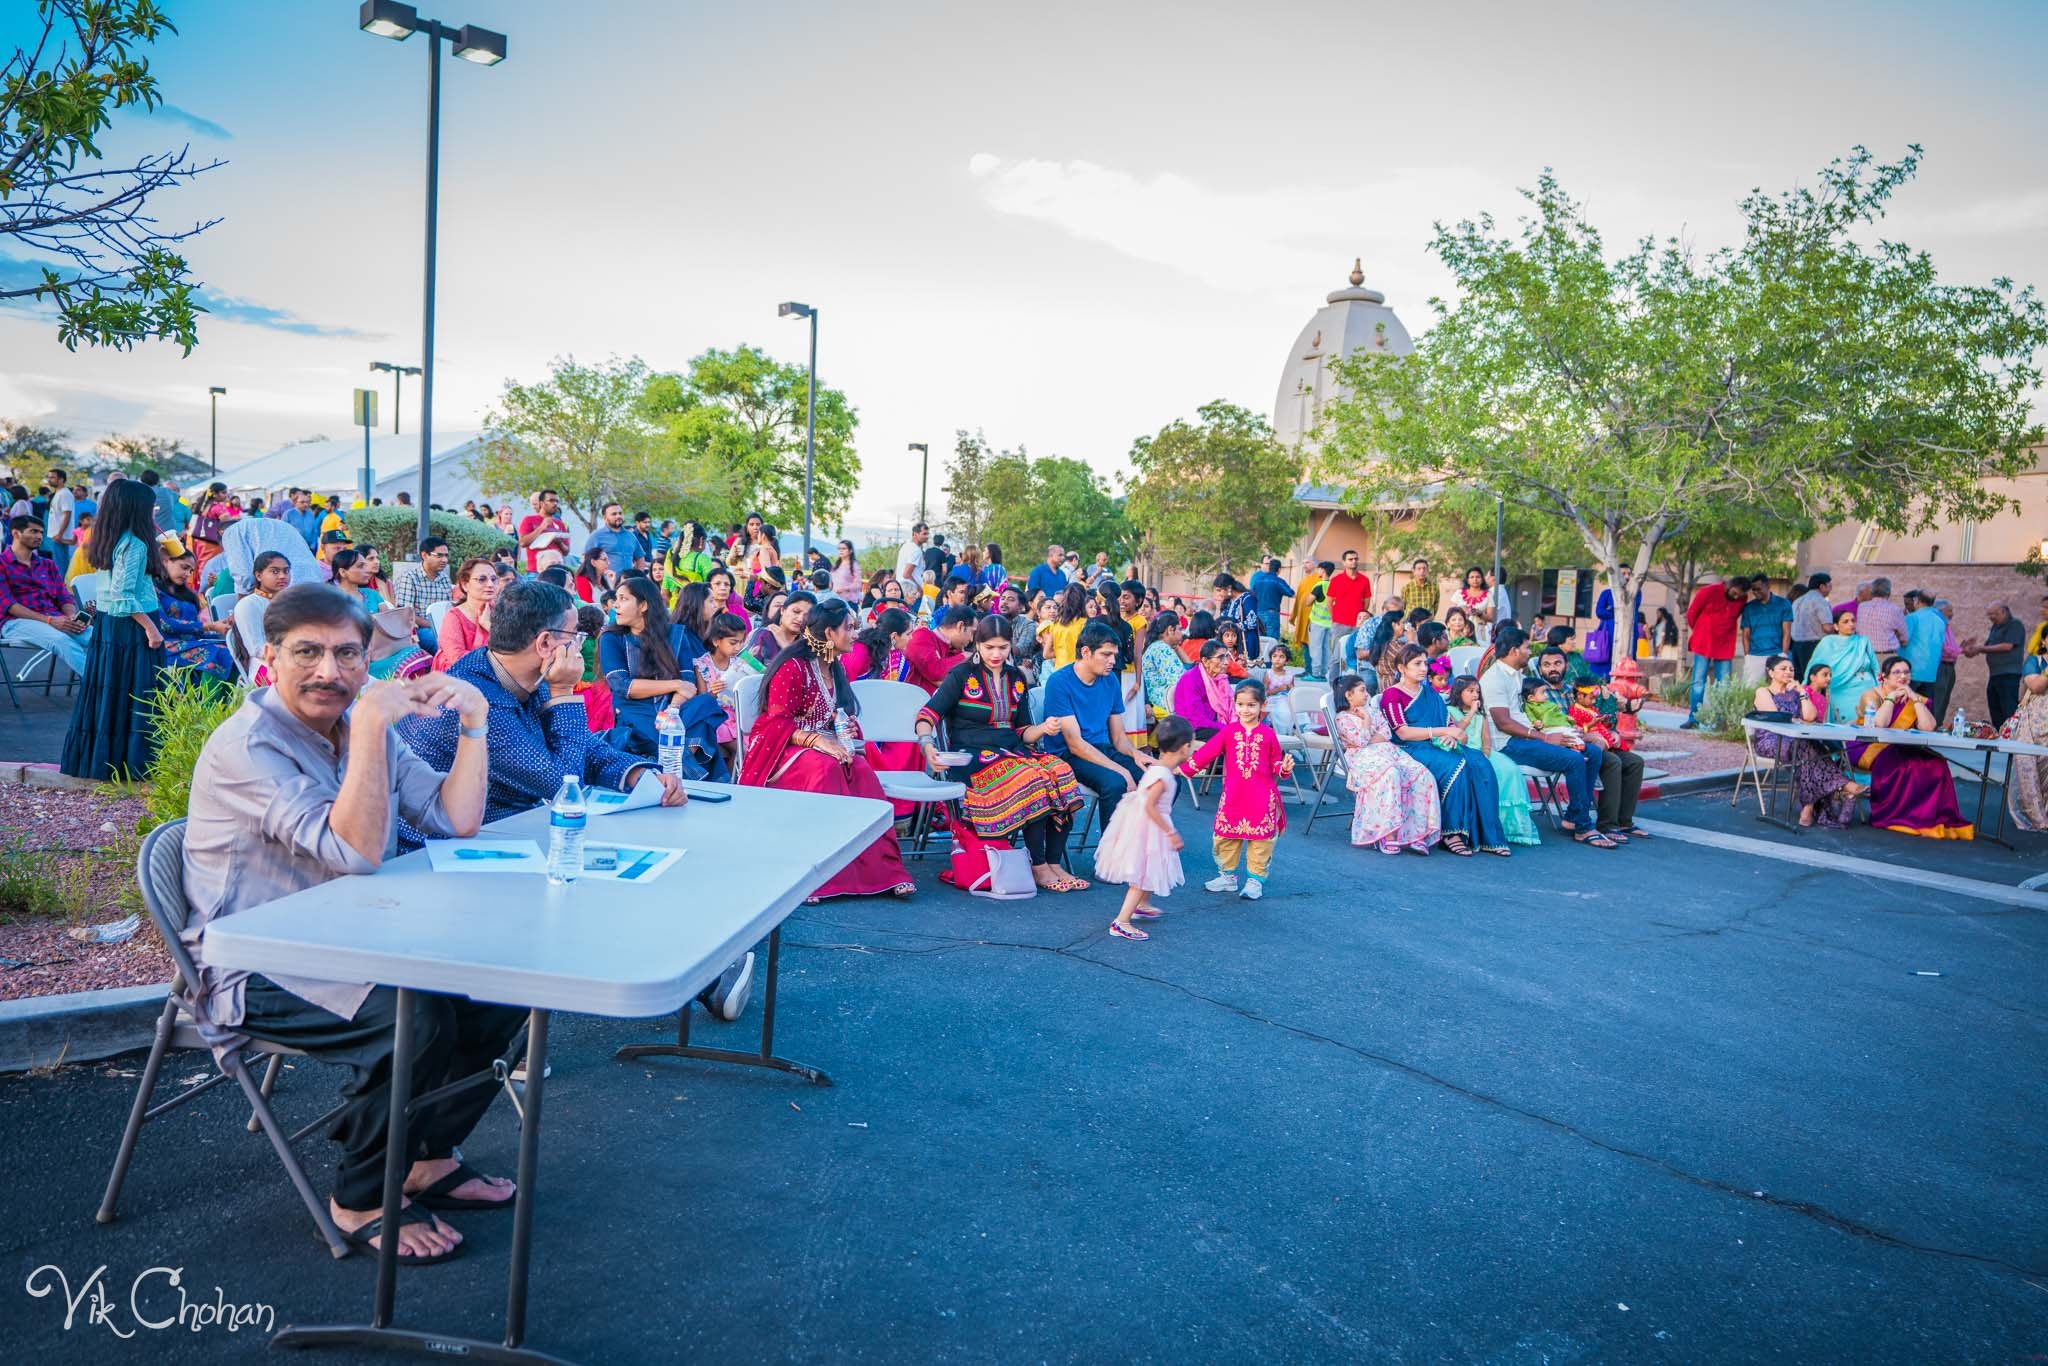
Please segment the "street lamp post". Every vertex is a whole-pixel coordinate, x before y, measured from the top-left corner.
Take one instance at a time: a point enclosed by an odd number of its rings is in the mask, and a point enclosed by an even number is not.
[[[779,306],[778,315],[808,319],[810,324],[808,374],[807,421],[802,547],[799,552],[798,561],[800,567],[807,567],[812,528],[815,436],[816,369],[818,313],[815,308],[801,303],[785,302]]]
[[[441,45],[444,40],[451,44],[456,57],[487,67],[505,59],[507,46],[506,36],[470,24],[457,28],[419,17],[416,7],[391,0],[363,0],[359,14],[359,28],[374,35],[402,41],[419,31],[428,37],[429,71],[421,385],[421,438],[417,536],[422,541],[430,535],[433,384]]]
[[[226,388],[219,386],[210,386],[209,392],[211,415],[210,474],[216,477],[218,473],[217,451],[218,437],[218,397],[226,393]]]
[[[922,459],[920,485],[920,498],[918,506],[918,520],[921,522],[929,520],[926,501],[929,457],[928,443],[919,443],[909,443],[907,449],[921,453]]]
[[[393,434],[400,434],[400,405],[402,401],[402,378],[407,375],[419,376],[422,372],[421,367],[410,367],[383,361],[374,361],[369,364],[369,370],[373,372],[390,372],[394,378]]]

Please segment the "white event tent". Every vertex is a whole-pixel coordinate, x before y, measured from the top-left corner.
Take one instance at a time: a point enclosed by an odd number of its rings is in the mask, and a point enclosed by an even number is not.
[[[365,449],[359,434],[352,438],[317,440],[290,445],[217,475],[233,491],[277,501],[289,487],[303,487],[320,496],[340,494],[351,503],[360,490]],[[481,434],[473,429],[436,434],[433,441],[430,500],[446,508],[459,509],[465,500],[496,503],[503,500],[482,490],[462,467],[481,446]],[[420,437],[413,432],[372,436],[368,449],[375,496],[392,505],[401,490],[419,502]]]

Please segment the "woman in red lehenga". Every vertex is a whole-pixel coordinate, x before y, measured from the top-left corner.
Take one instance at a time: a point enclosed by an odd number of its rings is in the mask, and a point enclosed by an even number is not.
[[[882,786],[865,758],[849,753],[839,741],[834,723],[838,709],[854,715],[858,707],[838,658],[854,641],[855,623],[851,610],[841,601],[830,599],[813,608],[796,642],[779,654],[765,684],[763,706],[747,736],[740,784],[884,800]],[[914,891],[892,826],[814,894],[816,898],[889,893],[904,897]]]

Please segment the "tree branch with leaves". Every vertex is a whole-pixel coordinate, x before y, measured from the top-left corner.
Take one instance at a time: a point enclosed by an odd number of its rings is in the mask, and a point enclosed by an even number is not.
[[[143,48],[176,29],[152,0],[37,0],[38,36],[0,65],[0,239],[32,252],[32,278],[0,279],[0,301],[26,299],[54,305],[59,338],[68,349],[83,344],[124,349],[151,338],[176,342],[188,355],[197,342],[198,305],[186,260],[174,248],[221,220],[196,221],[183,230],[168,230],[149,212],[153,198],[223,164],[192,162],[188,148],[144,155],[125,165],[102,165],[98,139],[119,109],[153,109],[163,102]]]
[[[1483,490],[1568,526],[1623,601],[1640,588],[1669,542],[1779,532],[1856,519],[1902,535],[1943,520],[1987,519],[2010,502],[1983,481],[2019,474],[2042,433],[2030,410],[2048,323],[2036,291],[2001,278],[1982,286],[1943,283],[1927,253],[1871,237],[1892,197],[1911,181],[1921,156],[1916,146],[1900,162],[1882,166],[1862,147],[1821,171],[1818,186],[1745,198],[1743,243],[1701,257],[1677,238],[1647,239],[1610,261],[1598,231],[1548,171],[1525,196],[1532,208],[1513,234],[1500,233],[1490,217],[1438,227],[1430,247],[1457,278],[1456,304],[1432,300],[1436,321],[1407,357],[1365,352],[1338,365],[1344,392],[1328,412],[1316,477],[1345,485],[1358,505],[1445,485]]]

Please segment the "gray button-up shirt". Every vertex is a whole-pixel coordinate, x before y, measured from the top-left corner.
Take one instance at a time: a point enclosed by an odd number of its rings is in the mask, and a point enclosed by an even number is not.
[[[333,830],[329,821],[347,769],[348,733],[346,718],[340,725],[340,749],[295,717],[270,688],[259,688],[207,739],[194,773],[184,847],[184,889],[190,912],[182,938],[192,953],[202,978],[194,995],[197,1024],[210,1044],[227,1043],[244,1017],[244,984],[250,973],[208,968],[201,954],[206,927],[211,921],[341,876],[374,872],[369,862]],[[393,815],[437,838],[455,835],[439,795],[444,776],[416,757],[394,730],[385,736]],[[371,990],[370,986],[273,975],[277,986],[343,1018],[352,1018]],[[397,820],[390,821],[384,857],[396,854]]]

